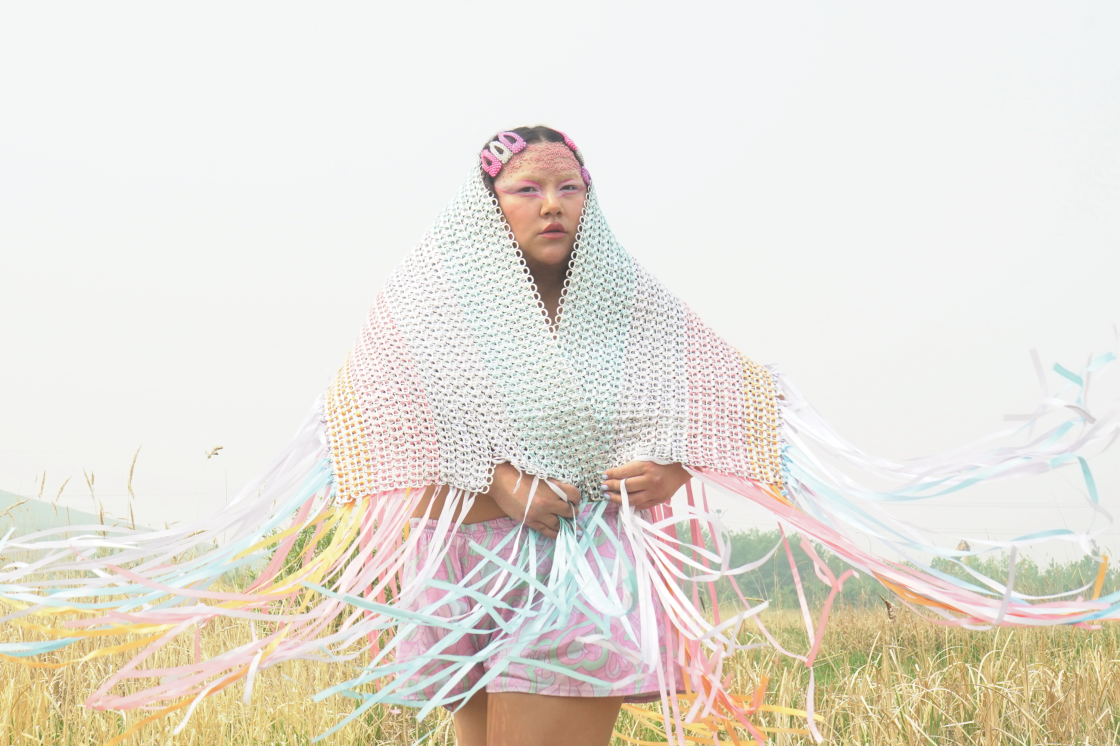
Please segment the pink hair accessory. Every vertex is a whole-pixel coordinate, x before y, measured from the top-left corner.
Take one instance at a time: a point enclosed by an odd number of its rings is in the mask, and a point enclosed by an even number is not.
[[[565,133],[561,132],[565,144],[572,150],[581,166],[585,165],[585,160],[579,149],[571,138]]]
[[[494,155],[488,150],[483,150],[480,155],[482,170],[493,178],[497,176],[503,165],[502,161]]]
[[[514,154],[521,152],[527,145],[523,138],[515,132],[508,131],[500,133],[496,136],[496,140],[504,145]]]
[[[586,167],[581,167],[581,176],[586,186],[590,186],[591,182],[591,178],[589,172]]]
[[[513,156],[513,151],[503,143],[496,140],[488,144],[488,149],[492,154],[498,158],[503,165],[509,161]]]
[[[480,156],[482,169],[493,178],[497,176],[503,165],[509,161],[512,156],[522,151],[528,144],[516,132],[508,131],[498,134],[494,140],[490,142],[487,148],[482,151]]]

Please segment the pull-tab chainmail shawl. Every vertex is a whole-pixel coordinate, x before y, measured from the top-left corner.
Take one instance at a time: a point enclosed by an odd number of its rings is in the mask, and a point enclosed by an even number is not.
[[[553,334],[524,262],[499,208],[476,167],[452,202],[387,283],[327,397],[326,420],[339,495],[348,500],[395,488],[441,483],[476,492],[487,488],[494,462],[507,461],[526,472],[576,484],[586,499],[599,499],[600,473],[640,456],[679,462],[773,485],[781,483],[780,424],[773,376],[722,340],[626,253],[607,225],[592,188],[588,190],[557,333]]]

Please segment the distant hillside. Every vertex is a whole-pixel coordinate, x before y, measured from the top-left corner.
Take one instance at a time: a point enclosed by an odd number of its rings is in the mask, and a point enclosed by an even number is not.
[[[0,533],[1,537],[14,525],[16,529],[16,536],[42,530],[70,525],[101,525],[101,516],[52,502],[23,497],[0,490]],[[128,526],[127,522],[114,519],[106,515],[107,525],[117,525]]]

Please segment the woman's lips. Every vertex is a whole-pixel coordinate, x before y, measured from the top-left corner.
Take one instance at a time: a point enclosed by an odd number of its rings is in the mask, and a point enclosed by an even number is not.
[[[558,223],[550,223],[545,228],[540,235],[546,238],[559,238],[566,235],[566,231],[562,225]]]

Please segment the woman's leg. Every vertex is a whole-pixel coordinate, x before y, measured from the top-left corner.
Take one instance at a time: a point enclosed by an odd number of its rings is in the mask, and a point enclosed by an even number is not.
[[[469,700],[454,713],[454,722],[457,746],[487,746],[487,735],[488,695],[486,691],[482,690],[473,695]]]
[[[487,716],[487,746],[608,746],[623,701],[623,697],[569,697],[509,692],[490,694]]]

